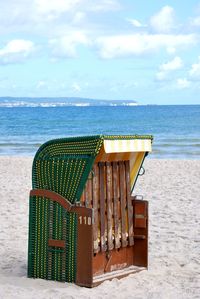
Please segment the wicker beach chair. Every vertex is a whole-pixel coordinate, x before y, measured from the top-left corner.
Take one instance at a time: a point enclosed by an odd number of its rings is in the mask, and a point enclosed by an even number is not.
[[[145,157],[151,150],[152,136],[135,136],[99,136],[81,137],[52,140],[41,146],[34,158],[32,173],[32,189],[30,193],[28,266],[28,276],[31,277],[75,283],[82,286],[92,287],[107,279],[124,276],[141,270],[148,267],[148,201],[139,200],[131,195]]]

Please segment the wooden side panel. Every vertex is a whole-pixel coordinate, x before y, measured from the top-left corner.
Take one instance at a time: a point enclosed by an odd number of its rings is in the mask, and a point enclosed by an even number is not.
[[[75,207],[74,210],[78,215],[78,225],[77,248],[77,264],[76,283],[79,285],[91,287],[92,286],[93,278],[93,269],[92,265],[93,257],[93,240],[92,233],[93,235],[92,225],[92,221],[93,217],[92,213],[92,209],[87,208],[83,207]]]
[[[113,205],[114,223],[114,232],[115,246],[116,250],[118,248],[120,248],[120,243],[119,226],[119,211],[118,207],[119,195],[119,175],[118,164],[117,162],[113,162],[112,164],[113,168]]]
[[[111,164],[110,162],[106,162],[106,190],[107,208],[107,242],[108,250],[112,250],[114,246],[113,245],[112,235],[113,227],[112,219],[113,213],[112,193],[112,169]]]
[[[143,204],[143,202],[136,202],[135,205],[134,222],[135,229],[136,228],[146,228],[147,222],[147,213],[146,204]]]
[[[99,193],[100,195],[99,188],[99,168],[96,163],[93,168],[94,173],[93,180],[92,185],[93,183],[93,200],[94,218],[93,232],[94,248],[94,253],[100,252],[99,251],[98,238],[99,220],[100,222],[99,215]]]
[[[104,273],[123,269],[132,265],[133,265],[133,260],[134,250],[132,246],[130,247],[128,246],[124,248],[120,248],[119,250],[114,249],[110,252],[109,256],[106,252],[101,252],[95,256],[94,255],[93,262],[93,274],[94,276],[104,274]]]
[[[101,250],[102,252],[106,251],[106,227],[105,210],[105,187],[104,183],[105,173],[105,164],[100,162],[99,165],[100,184],[100,236]]]
[[[148,267],[148,202],[146,201],[133,199],[134,215],[134,261],[133,261],[136,266]],[[142,226],[140,221],[138,222],[137,223],[137,219],[142,220]]]
[[[126,227],[126,192],[125,175],[125,167],[123,161],[120,161],[119,164],[120,182],[120,194],[121,212],[121,231],[122,247],[126,247],[127,245]]]

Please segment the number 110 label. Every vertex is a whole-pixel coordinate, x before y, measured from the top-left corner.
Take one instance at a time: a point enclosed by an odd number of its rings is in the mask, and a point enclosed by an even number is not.
[[[91,217],[83,216],[79,216],[79,224],[82,225],[91,225],[92,224]]]

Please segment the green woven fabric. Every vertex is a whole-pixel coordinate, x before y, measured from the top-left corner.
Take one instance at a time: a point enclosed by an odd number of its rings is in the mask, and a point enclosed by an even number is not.
[[[92,168],[94,160],[100,149],[103,143],[103,139],[102,136],[97,136],[93,137],[82,137],[52,140],[44,144],[38,151],[35,157],[33,165],[33,189],[38,189],[38,188],[50,190],[58,193],[63,196],[72,203],[79,201],[89,173]]]

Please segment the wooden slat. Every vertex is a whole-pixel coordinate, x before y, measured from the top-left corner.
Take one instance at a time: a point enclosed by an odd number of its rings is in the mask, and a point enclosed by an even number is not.
[[[93,188],[93,200],[94,218],[93,232],[94,248],[94,253],[95,253],[99,252],[98,239],[98,229],[99,217],[98,212],[99,188],[99,169],[97,165],[98,164],[94,164],[93,171],[94,171],[93,182],[92,180]]]
[[[125,175],[125,166],[123,161],[119,161],[119,165],[120,183],[120,194],[121,212],[121,233],[122,247],[126,247],[127,246],[126,235],[126,192]]]
[[[113,162],[112,164],[113,172],[113,206],[114,222],[114,226],[115,244],[115,248],[120,248],[119,228],[119,222],[118,207],[119,189],[119,179],[118,170],[118,166],[117,162]]]
[[[105,228],[106,228],[105,221],[105,194],[104,181],[105,173],[104,167],[105,163],[101,162],[99,163],[100,179],[100,234],[101,246],[101,250],[102,252],[106,251],[106,242],[105,233],[106,235]]]
[[[65,248],[65,241],[63,240],[49,239],[48,242],[48,246],[52,247],[56,247]]]
[[[134,234],[133,229],[133,207],[131,197],[130,177],[130,163],[129,161],[125,161],[125,170],[126,188],[127,199],[128,215],[128,232],[129,244],[131,247],[134,243],[134,241],[133,234]]]
[[[85,207],[90,207],[91,209],[92,205],[91,202],[92,204],[92,173],[90,173],[86,184],[85,191]]]
[[[107,207],[107,232],[108,246],[108,250],[112,250],[113,248],[112,231],[112,217],[113,213],[112,200],[112,171],[111,164],[110,162],[106,162],[106,189]]]
[[[80,201],[82,206],[85,206],[85,188],[81,196]]]

